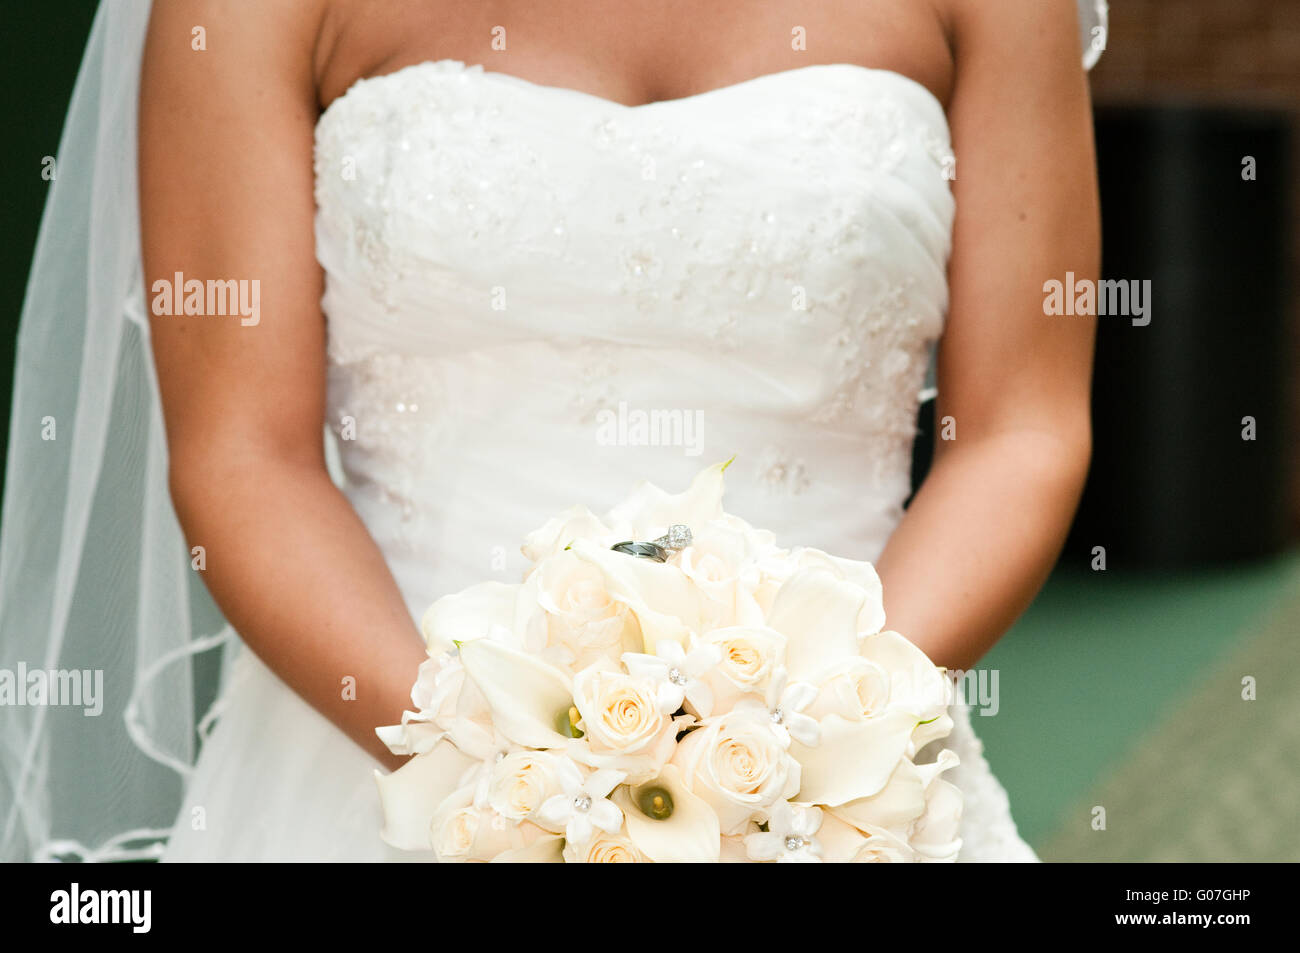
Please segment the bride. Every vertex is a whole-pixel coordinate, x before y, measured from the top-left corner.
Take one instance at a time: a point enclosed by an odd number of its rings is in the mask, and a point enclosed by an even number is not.
[[[1034,597],[1062,545],[1089,463],[1092,323],[1043,315],[1043,282],[1098,270],[1098,213],[1086,72],[1104,44],[1105,3],[1052,0],[619,3],[432,0],[174,0],[104,4],[74,97],[23,318],[0,572],[0,666],[105,672],[104,713],[98,720],[52,705],[13,709],[0,733],[0,858],[207,860],[409,860],[381,843],[373,767],[398,767],[373,729],[399,721],[424,652],[415,620],[437,596],[485,579],[517,580],[521,536],[572,502],[613,504],[641,477],[678,491],[703,464],[732,457],[726,508],[794,542],[877,563],[890,624],[948,668],[970,669]],[[954,706],[955,781],[965,792],[961,861],[1033,860],[961,706]],[[932,356],[940,431],[933,468],[905,512],[915,415]],[[692,439],[607,439],[609,413],[680,413],[699,423]]]

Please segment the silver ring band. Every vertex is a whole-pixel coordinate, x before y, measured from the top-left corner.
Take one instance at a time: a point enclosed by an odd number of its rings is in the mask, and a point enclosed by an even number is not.
[[[627,541],[614,544],[610,549],[640,558],[648,558],[660,562],[666,562],[669,555],[665,549],[655,543]]]

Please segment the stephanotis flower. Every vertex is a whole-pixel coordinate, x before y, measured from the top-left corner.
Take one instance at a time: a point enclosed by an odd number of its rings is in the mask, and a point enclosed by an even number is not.
[[[718,646],[693,642],[689,652],[678,643],[662,639],[656,646],[656,654],[625,653],[621,659],[630,676],[653,679],[657,687],[656,696],[659,711],[665,714],[676,712],[685,702],[689,702],[697,715],[706,719],[712,712],[714,699],[712,689],[702,678],[720,663],[723,654]]]
[[[578,767],[570,760],[562,758],[556,761],[556,777],[562,792],[547,799],[536,813],[538,821],[548,827],[564,831],[566,840],[577,846],[585,845],[592,837],[596,828],[612,833],[618,832],[623,824],[623,811],[607,797],[625,778],[624,772],[607,769],[596,770],[584,778]]]
[[[792,739],[807,747],[814,747],[819,744],[821,735],[820,725],[815,719],[801,712],[817,698],[818,690],[815,686],[805,682],[790,683],[787,670],[779,665],[773,672],[766,694],[766,707],[772,728],[786,748],[790,746]],[[757,707],[757,702],[743,701],[737,707]]]
[[[814,836],[822,825],[822,811],[818,808],[801,806],[788,801],[777,801],[771,808],[767,831],[748,834],[744,841],[748,857],[755,862],[802,863],[822,863],[822,848]]]

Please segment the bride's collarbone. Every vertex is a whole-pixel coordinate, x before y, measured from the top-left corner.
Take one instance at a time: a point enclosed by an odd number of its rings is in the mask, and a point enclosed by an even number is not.
[[[427,1],[387,0],[398,11],[378,26],[361,18],[370,3],[345,8],[333,26],[317,85],[322,108],[359,81],[422,64],[452,61],[515,77],[538,87],[569,90],[628,107],[695,97],[770,75],[818,65],[847,64],[899,74],[928,88],[941,102],[946,102],[952,79],[952,63],[945,31],[934,15],[910,0],[880,0],[878,13],[867,17],[847,0],[785,10],[757,8],[743,0],[729,0],[706,7],[632,3],[611,20],[604,0],[570,2],[560,17],[540,15],[534,4],[466,4],[456,0],[441,4],[436,23]]]

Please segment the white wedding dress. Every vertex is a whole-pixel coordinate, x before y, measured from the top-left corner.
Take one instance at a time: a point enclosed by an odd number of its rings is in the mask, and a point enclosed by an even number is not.
[[[682,99],[630,108],[593,96],[441,60],[358,82],[320,117],[316,140],[317,250],[328,280],[323,304],[329,323],[329,424],[335,433],[347,494],[382,548],[415,617],[440,595],[488,578],[519,579],[523,535],[577,501],[601,512],[643,478],[678,491],[706,464],[736,456],[727,476],[727,508],[790,545],[811,545],[848,557],[876,559],[903,512],[919,396],[947,305],[946,270],[954,211],[948,126],[940,103],[922,85],[895,73],[844,65],[809,66]],[[373,761],[243,648],[224,689],[217,726],[205,743],[168,848],[167,860],[419,860],[382,844]],[[959,709],[950,741],[962,764],[947,776],[965,793],[962,860],[1033,860],[970,727],[968,713]],[[628,430],[611,441],[601,413],[657,412],[701,423],[698,434]]]

